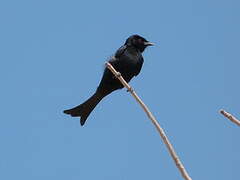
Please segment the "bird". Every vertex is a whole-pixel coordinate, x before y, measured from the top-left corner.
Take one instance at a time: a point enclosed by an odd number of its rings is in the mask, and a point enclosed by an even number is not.
[[[127,38],[125,42],[115,53],[108,61],[122,76],[126,82],[130,82],[132,78],[140,73],[144,60],[142,54],[146,47],[155,45],[153,43],[148,41],[140,35],[135,34]],[[114,91],[123,88],[123,86],[121,83],[107,67],[105,67],[102,78],[95,92],[91,97],[81,104],[73,108],[69,109],[63,111],[64,113],[72,116],[73,117],[80,117],[80,123],[82,127],[93,110],[99,103],[102,99]]]

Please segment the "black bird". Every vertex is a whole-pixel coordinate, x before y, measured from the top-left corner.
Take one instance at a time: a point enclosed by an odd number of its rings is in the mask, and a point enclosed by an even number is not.
[[[142,54],[147,46],[152,46],[153,44],[142,37],[138,35],[133,35],[128,38],[123,46],[118,49],[113,57],[108,61],[117,71],[121,73],[122,76],[128,83],[133,77],[138,75],[142,67],[144,60]],[[81,117],[80,124],[83,126],[86,120],[92,111],[101,100],[106,96],[115,90],[123,88],[123,86],[121,83],[108,68],[105,68],[102,78],[98,87],[95,93],[87,100],[83,103],[71,109],[65,110],[64,109],[64,113],[68,114],[74,117]]]

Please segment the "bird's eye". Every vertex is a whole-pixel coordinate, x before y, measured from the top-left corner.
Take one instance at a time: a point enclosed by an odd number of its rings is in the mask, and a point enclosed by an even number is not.
[[[143,40],[142,39],[138,39],[138,43],[143,43]]]

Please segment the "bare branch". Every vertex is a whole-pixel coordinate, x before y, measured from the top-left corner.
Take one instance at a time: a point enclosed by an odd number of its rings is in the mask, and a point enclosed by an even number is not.
[[[167,147],[168,150],[175,163],[181,174],[185,180],[191,180],[191,179],[184,167],[179,158],[174,150],[174,149],[167,137],[164,131],[153,115],[148,108],[138,96],[128,83],[124,80],[120,73],[115,70],[111,64],[107,62],[106,65],[109,70],[114,74],[127,89],[132,95],[140,105],[146,113],[149,118],[152,122],[156,128],[164,142]]]
[[[219,111],[219,112],[231,121],[239,126],[240,126],[240,121],[235,117],[229,113],[222,109],[222,110]]]

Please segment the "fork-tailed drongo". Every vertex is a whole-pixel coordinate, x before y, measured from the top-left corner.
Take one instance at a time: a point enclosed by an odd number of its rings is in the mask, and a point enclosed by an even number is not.
[[[142,67],[144,60],[142,54],[147,46],[152,46],[153,44],[142,37],[138,35],[132,35],[126,40],[125,44],[118,49],[114,55],[109,61],[109,62],[117,71],[121,73],[122,76],[128,83],[133,77],[138,75]],[[106,96],[115,90],[123,88],[123,86],[120,82],[108,68],[105,68],[102,78],[98,87],[95,93],[87,100],[83,103],[71,109],[65,110],[64,109],[64,113],[68,114],[74,117],[80,117],[80,124],[83,125],[88,117],[92,111],[101,100]]]

